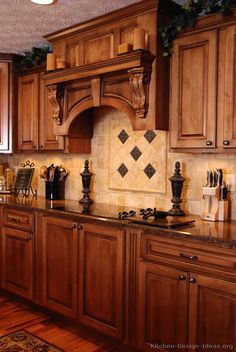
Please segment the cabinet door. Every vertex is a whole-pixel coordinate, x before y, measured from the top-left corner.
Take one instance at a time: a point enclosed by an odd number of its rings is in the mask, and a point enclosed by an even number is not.
[[[36,73],[19,77],[18,80],[18,150],[36,150],[38,147],[38,89],[38,74]]]
[[[195,345],[203,345],[196,350],[199,351],[206,351],[206,349],[217,351],[229,350],[236,351],[236,283],[229,282],[205,276],[192,274],[190,277],[190,298],[189,325],[189,343]],[[224,347],[224,345],[230,345],[235,347]],[[214,347],[205,347],[210,345],[214,345]]]
[[[48,98],[48,87],[44,84],[44,80],[40,79],[40,108],[39,141],[39,150],[64,150],[64,136],[58,136],[58,137],[53,134],[53,110],[50,102]]]
[[[140,348],[153,350],[158,347],[162,350],[169,351],[177,350],[182,351],[186,350],[182,345],[187,345],[187,334],[188,290],[187,273],[172,268],[145,262],[141,262],[139,272],[139,286],[138,305],[137,309],[139,316],[137,330],[137,338]]]
[[[80,261],[79,272],[80,276],[79,283],[79,321],[111,336],[122,339],[123,333],[124,307],[124,231],[111,227],[99,226],[95,225],[85,224],[81,232],[80,251]]]
[[[214,148],[216,145],[216,105],[217,83],[217,42],[218,38],[217,31],[212,30],[204,32],[181,37],[174,41],[171,69],[171,96],[170,119],[170,148]]]
[[[2,260],[2,287],[16,294],[31,300],[33,300],[34,286],[34,236],[33,234],[18,230],[5,227],[2,230]]]
[[[42,302],[44,306],[71,318],[76,318],[77,312],[77,260],[78,232],[77,225],[71,221],[57,218],[45,217],[42,223],[42,284],[43,288],[42,297]]]
[[[0,153],[7,152],[12,152],[12,131],[11,116],[12,112],[11,107],[12,103],[11,90],[11,86],[10,63],[8,62],[0,62]]]
[[[221,33],[220,42],[220,47],[219,76],[218,94],[219,98],[219,136],[218,145],[225,148],[236,148],[236,112],[235,108],[236,96],[236,24],[228,27]]]

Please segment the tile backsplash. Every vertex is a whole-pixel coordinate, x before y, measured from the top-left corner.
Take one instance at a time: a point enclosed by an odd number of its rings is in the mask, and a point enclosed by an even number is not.
[[[200,214],[200,201],[202,197],[202,187],[206,182],[206,173],[207,169],[222,168],[225,174],[236,174],[236,155],[230,154],[225,155],[215,154],[195,154],[173,153],[168,152],[168,133],[163,131],[132,131],[130,123],[126,115],[115,109],[108,107],[101,107],[95,111],[94,122],[94,136],[92,140],[92,155],[86,155],[55,153],[47,153],[13,154],[12,156],[2,157],[2,161],[7,161],[10,167],[17,166],[28,159],[34,162],[36,167],[33,186],[38,189],[38,195],[45,195],[45,181],[38,178],[39,166],[53,164],[58,165],[62,164],[68,171],[69,175],[66,181],[66,198],[78,200],[82,197],[82,184],[80,174],[83,170],[86,158],[90,161],[90,169],[93,173],[91,188],[92,188],[91,198],[97,202],[123,205],[131,207],[155,207],[166,210],[171,209],[171,190],[169,177],[173,175],[175,162],[180,161],[182,174],[185,178],[184,187],[182,195],[183,201],[183,207],[188,213]],[[236,198],[235,193],[231,193],[231,217],[236,220]]]

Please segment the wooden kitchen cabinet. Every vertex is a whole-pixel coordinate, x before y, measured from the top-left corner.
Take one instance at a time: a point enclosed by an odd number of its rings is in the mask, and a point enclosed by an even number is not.
[[[1,255],[2,277],[2,287],[7,290],[30,300],[33,300],[34,294],[34,234],[30,232],[18,230],[11,228],[7,227],[3,227],[1,234],[1,247],[2,251]]]
[[[236,338],[235,323],[236,317],[235,313],[236,309],[236,282],[229,282],[218,278],[192,273],[190,274],[189,297],[189,343],[195,345],[218,345],[219,347],[215,347],[213,351],[222,351],[224,345],[230,345],[233,347],[229,347],[226,349],[236,351]],[[207,348],[203,346],[196,351],[205,351]]]
[[[214,350],[222,351],[224,345],[236,346],[235,320],[236,298],[236,287],[235,258],[232,251],[232,256],[221,253],[222,249],[218,251],[209,247],[200,250],[198,245],[192,247],[181,241],[160,238],[144,234],[141,237],[140,259],[138,269],[138,282],[137,303],[138,317],[136,330],[138,345],[141,349],[152,350],[152,344],[157,345],[164,351],[172,351],[173,347],[167,345],[175,345],[175,350],[188,351],[188,345],[202,345],[195,349],[198,351],[205,351],[209,345],[215,345]]]
[[[161,346],[173,345],[177,346],[179,344],[186,345],[188,340],[187,333],[188,309],[188,289],[187,280],[188,274],[184,271],[169,267],[146,262],[141,262],[139,272],[139,294],[138,311],[140,315],[140,319],[137,329],[137,335],[140,347],[147,348],[153,344],[157,344]],[[167,351],[173,351],[173,347],[163,349]],[[179,348],[178,350],[183,351],[187,350]]]
[[[53,133],[53,122],[51,112],[51,108],[44,90],[43,82],[40,78],[41,72],[35,72],[22,75],[18,77],[18,151],[57,150],[63,150],[64,145],[62,137],[57,138]]]
[[[218,144],[222,146],[226,149],[236,148],[236,117],[235,106],[236,98],[235,94],[236,84],[236,76],[235,63],[236,57],[235,53],[236,45],[236,23],[235,25],[228,26],[225,30],[220,33],[219,70],[219,83],[218,88],[219,110],[218,115],[219,119],[218,140]]]
[[[234,150],[236,146],[235,99],[235,49],[236,27],[236,18],[234,13],[234,16],[220,17],[216,15],[198,21],[195,30],[185,32],[176,39],[173,44],[173,53],[171,61],[171,91],[170,114],[170,147],[172,151],[184,151],[188,152],[201,151],[207,151],[223,152],[228,149]]]
[[[216,30],[210,30],[202,33],[198,33],[178,38],[174,42],[171,69],[171,97],[170,120],[170,132],[171,148],[214,148],[216,145],[216,119],[217,77],[216,73],[217,67],[218,41],[218,34]]]
[[[79,230],[77,224],[70,220],[51,217],[47,216],[42,219],[42,305],[63,315],[75,319],[77,316],[77,284],[78,262],[78,252]]]
[[[125,232],[114,227],[89,224],[83,224],[83,229],[80,235],[80,244],[79,283],[79,322],[83,323],[102,332],[115,338],[122,339],[124,328],[124,269],[124,256]]]
[[[12,106],[13,95],[12,74],[12,59],[10,55],[0,54],[0,91],[1,95],[0,104],[0,153],[12,153],[12,113],[13,115]]]

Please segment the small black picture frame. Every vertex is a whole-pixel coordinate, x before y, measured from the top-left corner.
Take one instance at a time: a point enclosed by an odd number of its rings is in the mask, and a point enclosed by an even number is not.
[[[15,191],[19,193],[20,190],[25,191],[29,191],[31,187],[31,184],[34,172],[34,168],[20,168],[17,173],[16,179],[15,180],[14,187]]]

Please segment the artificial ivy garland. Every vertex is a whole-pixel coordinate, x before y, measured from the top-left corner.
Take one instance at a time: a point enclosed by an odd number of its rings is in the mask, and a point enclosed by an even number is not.
[[[230,14],[232,6],[236,5],[236,0],[187,0],[183,6],[182,6],[180,14],[174,17],[167,26],[160,27],[159,31],[161,36],[164,49],[163,55],[167,56],[171,54],[171,43],[174,39],[184,28],[189,26],[193,27],[198,17],[204,16],[210,14],[216,13],[220,13],[225,16]]]
[[[46,62],[47,53],[49,53],[50,49],[49,47],[33,47],[31,51],[29,51],[25,52],[23,56],[17,56],[14,61],[14,67],[16,72],[21,72],[26,71],[31,68],[40,67],[44,66]]]

